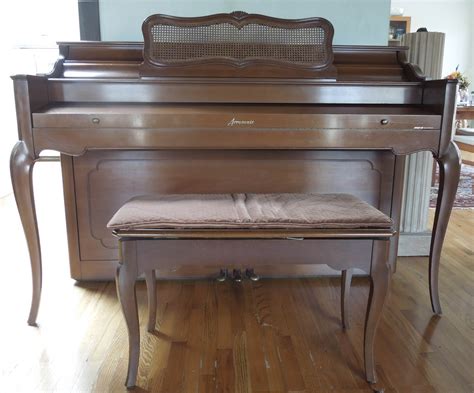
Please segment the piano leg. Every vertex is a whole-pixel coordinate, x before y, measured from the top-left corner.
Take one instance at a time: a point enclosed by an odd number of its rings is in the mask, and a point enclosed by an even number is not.
[[[36,321],[40,302],[42,282],[42,268],[40,242],[39,237],[35,206],[32,178],[33,169],[35,161],[33,154],[30,153],[25,142],[19,141],[12,150],[10,165],[12,184],[17,205],[26,238],[30,257],[32,276],[32,299],[28,322],[29,325],[36,325]]]
[[[341,312],[342,326],[345,330],[350,328],[350,318],[349,305],[351,284],[353,272],[353,269],[342,270],[341,283]]]
[[[429,263],[429,281],[431,304],[434,313],[438,314],[442,313],[439,297],[438,278],[441,252],[447,228],[459,181],[461,164],[461,159],[459,150],[455,143],[451,141],[448,150],[444,156],[436,158],[439,165],[439,188],[434,221],[430,250]]]
[[[366,378],[369,383],[376,383],[377,379],[375,369],[374,346],[375,336],[377,327],[382,314],[383,308],[388,292],[391,273],[391,267],[388,260],[389,250],[389,240],[374,240],[370,277],[370,289],[364,329],[364,358]]]

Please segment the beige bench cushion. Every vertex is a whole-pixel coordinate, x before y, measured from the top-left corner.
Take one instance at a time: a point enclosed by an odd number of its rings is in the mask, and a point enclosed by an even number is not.
[[[108,224],[109,228],[122,230],[175,228],[175,229],[198,228],[311,228],[319,229],[326,228],[392,228],[392,222],[390,218],[365,202],[350,194],[184,194],[182,195],[159,195],[135,197],[127,202],[117,211]]]

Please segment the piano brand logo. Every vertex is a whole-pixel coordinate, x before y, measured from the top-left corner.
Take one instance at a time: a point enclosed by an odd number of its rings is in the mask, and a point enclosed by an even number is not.
[[[255,124],[255,121],[253,120],[238,120],[234,118],[227,123],[228,128],[229,127],[230,127],[242,125],[251,125]]]

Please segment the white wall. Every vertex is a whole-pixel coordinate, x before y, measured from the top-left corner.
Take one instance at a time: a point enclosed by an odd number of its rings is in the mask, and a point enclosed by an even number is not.
[[[2,61],[0,61],[0,104],[3,109],[0,136],[0,197],[11,192],[9,165],[9,158],[12,147],[18,139],[16,117],[13,93],[13,85],[10,76],[14,74],[27,73],[34,74],[47,72],[51,63],[58,57],[55,42],[59,40],[79,40],[79,29],[77,0],[17,0],[3,4],[0,15],[0,51],[2,55]]]
[[[474,91],[474,0],[471,0],[470,25],[471,29],[471,38],[470,42],[471,52],[471,62],[470,73],[469,73],[471,82],[470,91]]]
[[[470,90],[474,89],[474,0],[392,0],[391,7],[399,7],[404,8],[404,16],[411,16],[411,31],[414,32],[420,27],[426,27],[428,31],[443,32],[446,34],[443,67],[443,77],[454,70],[459,63],[460,71],[465,72],[470,79],[471,83]]]
[[[100,0],[100,23],[102,39],[109,40],[142,41],[141,24],[146,17],[152,14],[159,13],[183,16],[196,16],[222,12],[241,11],[264,14],[276,17],[287,18],[303,18],[315,16],[327,18],[335,27],[334,44],[345,44],[387,45],[390,0],[240,0]]]

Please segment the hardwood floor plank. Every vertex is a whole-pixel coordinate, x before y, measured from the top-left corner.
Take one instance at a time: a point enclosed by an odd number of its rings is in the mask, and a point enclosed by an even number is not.
[[[313,342],[312,338],[318,334],[317,324],[313,318],[314,316],[305,296],[306,284],[304,283],[303,291],[298,290],[294,285],[290,284],[292,291],[287,309],[292,312],[287,313],[287,324],[292,333],[292,341],[294,345],[299,367],[307,390],[311,392],[320,387],[321,383],[318,376],[319,370],[314,357],[313,353],[317,353],[312,346]]]
[[[287,391],[295,392],[304,392],[306,388],[301,372],[292,339],[290,336],[277,336],[277,353],[281,364],[281,368],[285,385]]]
[[[263,330],[263,336],[265,356],[265,363],[270,392],[275,393],[285,392],[285,384],[282,367],[283,367],[280,361],[277,348],[277,343],[278,333],[276,330],[267,328]]]
[[[165,369],[161,386],[160,393],[188,393],[183,390],[185,374],[184,362],[187,348],[186,342],[172,341],[170,351],[169,360]]]
[[[158,392],[161,391],[169,361],[174,361],[170,357],[171,350],[174,340],[178,341],[178,334],[182,338],[182,334],[176,331],[188,328],[179,325],[180,315],[183,311],[184,307],[190,303],[188,298],[190,290],[184,292],[182,283],[176,283],[175,288],[168,284],[162,294],[163,299],[167,300],[164,310],[159,312],[156,316],[162,315],[162,319],[158,319],[158,329],[153,333],[157,339],[152,341],[155,345],[151,359],[151,363],[148,370],[148,375],[145,374],[143,368],[143,362],[140,363],[139,372],[140,377],[148,378],[149,381],[147,389]],[[143,337],[146,334],[143,329],[145,325],[145,318],[141,319],[142,343]],[[160,294],[160,285],[157,285],[158,294]],[[145,307],[147,303],[143,302],[141,307]],[[184,303],[179,303],[181,299]]]
[[[200,375],[199,380],[199,387],[198,392],[201,393],[212,393],[216,392],[217,387],[216,382],[216,378],[215,376],[207,375]]]
[[[237,353],[241,356],[245,355],[246,366],[245,373],[249,376],[249,381],[244,381],[246,389],[242,391],[248,391],[252,385],[254,391],[268,391],[269,389],[266,366],[264,344],[262,333],[263,328],[261,324],[262,320],[256,307],[254,293],[253,289],[254,283],[248,282],[244,283],[245,288],[244,295],[245,300],[244,315],[244,333],[236,337],[240,346],[240,351]]]
[[[232,294],[231,287],[231,283],[227,282],[215,284],[217,295],[217,344],[218,349],[232,349],[233,344],[232,327],[232,313],[231,298]]]
[[[216,377],[217,393],[231,393],[235,392],[235,369],[233,351],[232,349],[217,349],[216,372]]]
[[[251,367],[249,363],[249,353],[248,349],[247,336],[246,332],[242,332],[241,335],[236,336],[234,343],[233,357],[234,373],[235,387],[234,391],[237,393],[250,393],[253,391],[252,386],[252,381],[250,377],[251,373]],[[254,370],[254,374],[258,371]]]
[[[201,375],[215,376],[216,371],[218,336],[218,316],[217,309],[218,301],[216,291],[216,284],[213,282],[208,284],[210,288],[205,304],[204,313],[204,322],[202,334],[204,346],[204,350],[201,357],[200,374]]]
[[[202,337],[202,333],[204,324],[204,315],[203,308],[199,306],[195,307],[197,299],[193,299],[193,307],[189,321],[192,328],[188,333],[186,357],[184,363],[184,370],[186,370],[184,377],[184,385],[183,390],[184,392],[197,393],[199,389],[199,378],[201,363],[201,359],[204,348]],[[196,328],[196,334],[192,331]]]

